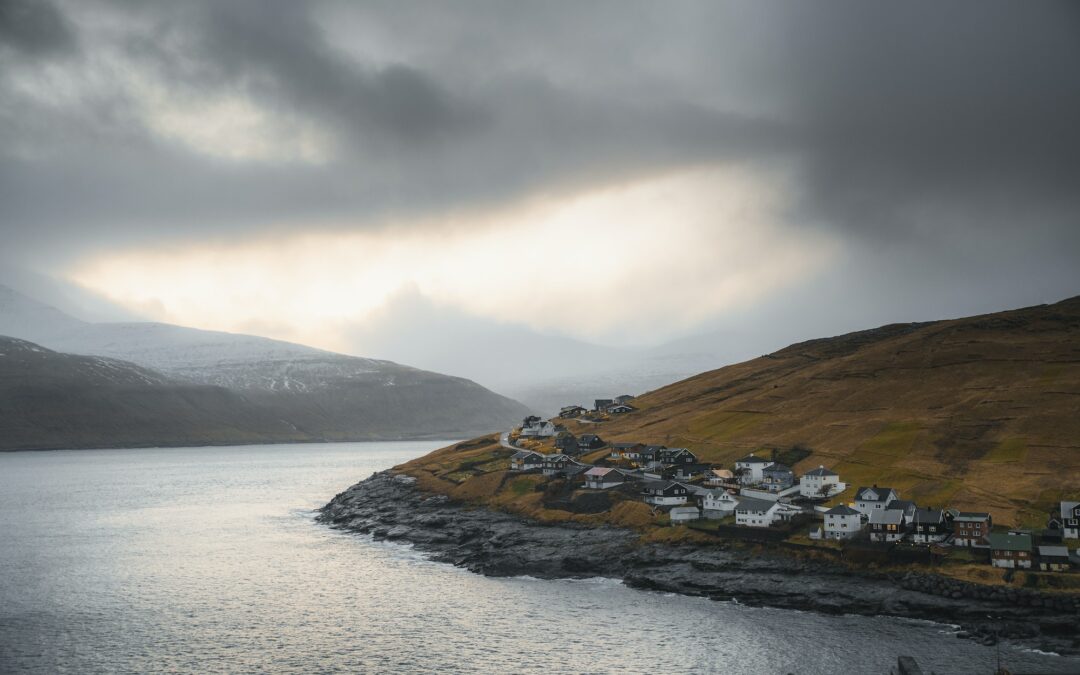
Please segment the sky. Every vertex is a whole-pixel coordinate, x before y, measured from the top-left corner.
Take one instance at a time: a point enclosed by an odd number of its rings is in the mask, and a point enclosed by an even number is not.
[[[717,366],[805,339],[894,322],[952,317],[1059,300],[1080,293],[1080,9],[1076,2],[822,0],[517,2],[169,2],[0,0],[0,279],[93,318],[140,318],[263,335],[450,372],[503,388],[515,378],[558,378],[586,368],[639,368],[682,352],[701,356],[692,367]]]

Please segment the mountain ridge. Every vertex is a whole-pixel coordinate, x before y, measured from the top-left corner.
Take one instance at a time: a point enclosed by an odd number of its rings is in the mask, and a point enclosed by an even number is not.
[[[524,406],[466,379],[426,371],[388,361],[346,355],[262,337],[202,330],[152,322],[89,323],[0,286],[0,334],[30,341],[58,354],[115,359],[156,373],[167,387],[189,386],[192,397],[219,388],[240,396],[228,406],[243,418],[283,421],[294,431],[284,434],[287,440],[333,441],[467,436],[500,428],[529,413]],[[151,433],[144,444],[174,444],[166,434],[154,439]],[[260,428],[249,428],[242,436],[261,436]],[[271,436],[278,436],[275,424],[270,424]],[[77,363],[54,356],[57,363]],[[40,443],[56,445],[43,438]]]

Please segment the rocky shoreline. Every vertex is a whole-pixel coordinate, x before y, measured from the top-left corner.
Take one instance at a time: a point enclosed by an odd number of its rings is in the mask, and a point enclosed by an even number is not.
[[[839,564],[750,551],[740,547],[642,544],[634,531],[611,527],[589,527],[573,524],[547,525],[517,516],[453,502],[445,496],[428,494],[416,488],[411,478],[382,471],[340,493],[320,511],[319,520],[331,526],[386,539],[410,543],[434,558],[487,576],[531,576],[541,578],[579,578],[599,576],[622,579],[628,586],[763,606],[840,614],[881,615],[930,620],[960,625],[958,636],[993,645],[998,639],[1010,639],[1041,650],[1065,654],[1080,654],[1080,598],[1050,595],[1022,589],[982,586],[931,575],[857,572]]]

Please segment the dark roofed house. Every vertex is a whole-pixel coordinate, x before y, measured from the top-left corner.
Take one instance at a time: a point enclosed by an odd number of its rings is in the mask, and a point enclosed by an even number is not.
[[[891,488],[885,487],[879,487],[875,485],[871,487],[860,487],[855,495],[855,503],[854,508],[859,511],[868,516],[873,510],[886,508],[891,501],[899,498],[897,492]]]
[[[953,545],[963,547],[988,547],[988,542],[986,538],[992,527],[992,519],[989,513],[979,512],[959,512],[953,520]]]
[[[753,453],[735,461],[735,473],[739,478],[740,483],[747,485],[751,485],[760,483],[763,477],[763,471],[764,467],[771,465],[772,461],[757,456]]]
[[[1068,571],[1071,567],[1069,556],[1069,551],[1067,547],[1062,545],[1041,545],[1038,547],[1039,569],[1045,571]]]
[[[578,455],[581,449],[578,439],[572,433],[566,433],[558,436],[555,441],[555,448],[568,455]]]
[[[894,542],[903,539],[907,531],[907,515],[903,509],[890,509],[872,511],[869,518],[870,540],[874,542]]]
[[[597,434],[583,434],[578,439],[578,445],[583,450],[595,450],[603,447],[607,444]]]
[[[594,404],[594,410],[597,412],[601,412],[605,410],[615,402],[611,399],[595,399]]]
[[[945,541],[951,533],[950,517],[943,509],[924,508],[917,509],[911,519],[911,538],[914,543],[935,543]]]
[[[1033,565],[1033,538],[1029,533],[1015,532],[1003,533],[992,533],[988,535],[988,539],[991,552],[991,559],[993,567],[1031,569]]]
[[[645,467],[649,467],[661,464],[661,453],[667,448],[664,446],[649,445],[643,448],[639,453],[639,464]]]
[[[584,407],[577,405],[572,405],[570,406],[566,406],[561,408],[558,416],[565,419],[578,417],[588,411]]]
[[[541,454],[533,451],[522,450],[517,452],[512,455],[510,460],[511,470],[518,471],[526,471],[538,469],[542,469],[545,457]]]
[[[644,502],[660,506],[671,506],[685,504],[692,492],[688,485],[675,481],[654,481],[650,480],[643,483]]]
[[[902,510],[906,518],[909,522],[913,517],[915,512],[918,508],[917,504],[913,501],[909,500],[893,499],[884,507],[888,510]]]
[[[681,480],[688,480],[703,475],[711,469],[711,465],[698,463],[700,464],[679,464],[675,465],[675,477]]]
[[[693,452],[686,448],[663,448],[660,452],[659,460],[664,464],[687,465],[698,463],[698,458]]]
[[[619,395],[614,398],[614,402],[617,404],[622,404],[627,403],[635,398],[634,396],[623,394],[625,395]]]
[[[845,505],[838,505],[825,512],[824,521],[824,530],[826,538],[833,539],[849,539],[858,535],[863,526],[863,514],[856,510]]]
[[[636,408],[630,405],[626,404],[615,404],[607,407],[606,411],[610,414],[624,414],[636,411]]]
[[[638,459],[640,450],[644,448],[644,444],[633,442],[617,442],[611,444],[611,457],[614,459],[620,458],[628,460],[634,460]]]
[[[779,463],[774,463],[767,466],[762,469],[762,484],[767,491],[772,492],[780,492],[794,486],[794,473],[791,468]]]

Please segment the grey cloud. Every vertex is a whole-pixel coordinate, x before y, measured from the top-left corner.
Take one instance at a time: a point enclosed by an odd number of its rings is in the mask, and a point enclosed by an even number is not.
[[[0,74],[0,228],[6,241],[42,256],[99,246],[255,231],[267,226],[301,228],[320,218],[354,223],[386,213],[418,213],[611,182],[697,163],[730,162],[794,166],[799,177],[792,227],[823,227],[864,247],[867,256],[888,256],[893,276],[877,289],[910,288],[911,303],[928,288],[901,275],[941,281],[940,269],[988,295],[1000,286],[1048,273],[1062,289],[1079,281],[1080,193],[1080,10],[1072,1],[832,2],[299,3],[220,2],[92,5],[98,12],[131,16],[136,28],[112,46],[155,73],[166,87],[194,97],[241,92],[272,112],[313,123],[332,136],[336,156],[328,166],[232,162],[205,157],[159,138],[141,126],[122,95],[106,91],[77,106],[52,108],[24,98]],[[44,8],[55,17],[22,24],[21,34],[60,35],[72,22]],[[42,148],[41,157],[4,151],[19,144]],[[993,277],[990,266],[1012,266],[1010,273]],[[66,44],[38,37],[32,44]]]
[[[64,17],[51,3],[44,0],[0,0],[0,46],[7,45],[26,56],[37,57],[69,52],[75,49],[77,44],[75,33]]]

